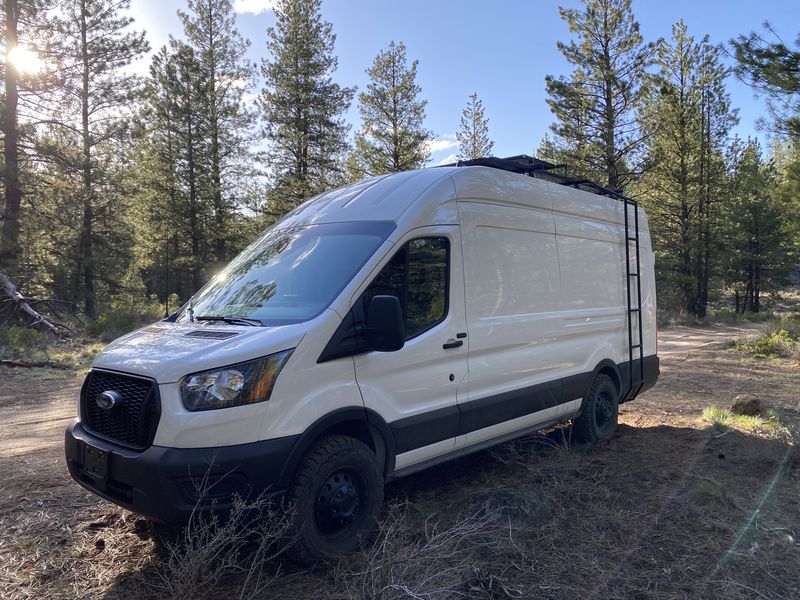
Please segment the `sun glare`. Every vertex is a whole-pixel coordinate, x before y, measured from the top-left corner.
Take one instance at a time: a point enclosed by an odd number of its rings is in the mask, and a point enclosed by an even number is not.
[[[10,63],[15,67],[18,72],[25,74],[34,74],[38,72],[43,68],[44,64],[35,52],[21,46],[17,46],[10,50],[8,57]]]

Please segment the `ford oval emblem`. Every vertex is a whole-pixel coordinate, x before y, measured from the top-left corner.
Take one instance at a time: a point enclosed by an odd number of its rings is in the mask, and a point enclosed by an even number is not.
[[[120,405],[123,399],[120,393],[112,390],[113,391],[103,391],[95,400],[97,406],[104,410],[109,411]]]

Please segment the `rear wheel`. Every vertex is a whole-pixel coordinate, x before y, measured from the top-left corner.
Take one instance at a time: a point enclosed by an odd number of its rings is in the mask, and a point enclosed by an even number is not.
[[[289,490],[289,500],[294,506],[295,533],[298,539],[290,551],[294,558],[304,562],[339,556],[353,552],[374,529],[383,500],[383,480],[379,463],[373,451],[362,442],[352,437],[337,435],[322,438],[314,444],[301,461]]]
[[[573,433],[578,442],[594,442],[609,441],[613,436],[616,429],[618,418],[618,401],[619,393],[614,382],[608,375],[598,374],[595,378],[584,397],[581,414],[573,423]]]

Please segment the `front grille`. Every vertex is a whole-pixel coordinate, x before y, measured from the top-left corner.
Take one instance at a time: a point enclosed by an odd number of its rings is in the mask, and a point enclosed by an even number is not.
[[[135,449],[144,449],[152,443],[160,416],[160,401],[157,384],[154,380],[147,378],[93,370],[88,375],[82,390],[82,416],[86,429],[104,439]],[[96,401],[104,391],[115,391],[123,398],[119,405],[109,409],[102,408]]]

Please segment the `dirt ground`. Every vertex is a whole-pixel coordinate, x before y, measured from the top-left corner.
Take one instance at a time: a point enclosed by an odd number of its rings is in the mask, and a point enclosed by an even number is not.
[[[796,361],[744,357],[731,349],[731,341],[751,330],[737,326],[674,327],[660,332],[661,377],[657,386],[621,409],[619,433],[609,444],[591,448],[565,443],[569,428],[503,445],[393,483],[386,488],[387,505],[404,505],[408,542],[422,558],[431,545],[419,544],[433,521],[445,528],[464,515],[487,514],[500,519],[492,537],[479,531],[482,542],[446,555],[436,576],[402,572],[403,582],[397,581],[396,569],[405,550],[394,547],[379,582],[354,560],[307,570],[278,560],[266,566],[272,577],[267,597],[310,598],[800,598],[800,456],[796,444],[800,430],[800,368]],[[111,598],[166,597],[158,582],[169,576],[158,537],[151,536],[142,520],[82,490],[68,477],[63,456],[63,431],[74,413],[82,375],[58,370],[3,369],[0,378],[0,501],[0,598]],[[700,418],[705,407],[728,407],[738,394],[752,394],[774,407],[776,418],[768,423],[713,429]],[[229,597],[237,582],[227,581],[207,597]]]

